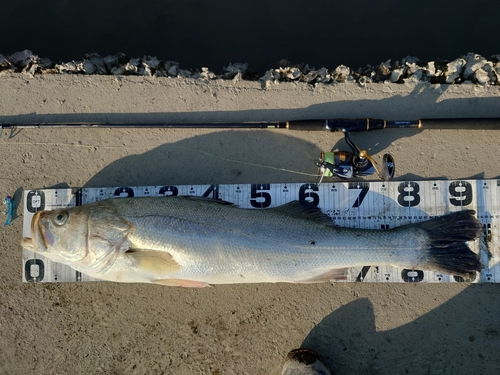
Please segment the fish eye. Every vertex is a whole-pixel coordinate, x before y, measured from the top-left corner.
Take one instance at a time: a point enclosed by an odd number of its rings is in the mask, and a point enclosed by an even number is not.
[[[54,217],[53,221],[55,225],[61,226],[65,224],[69,216],[67,212],[65,211],[61,211]]]

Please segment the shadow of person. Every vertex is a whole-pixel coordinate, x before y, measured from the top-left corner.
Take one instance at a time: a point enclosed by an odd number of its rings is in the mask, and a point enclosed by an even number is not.
[[[336,374],[406,374],[497,373],[500,369],[500,360],[497,353],[500,342],[500,314],[498,314],[498,302],[492,297],[498,286],[490,284],[474,284],[443,304],[411,322],[387,331],[377,331],[373,306],[367,298],[358,299],[340,308],[324,318],[308,335],[303,341],[302,347],[313,349],[322,356],[326,365]],[[414,301],[395,309],[395,314],[418,308],[419,301]]]
[[[294,137],[288,133],[279,133],[262,130],[251,130],[247,131],[218,131],[185,139],[175,143],[167,143],[141,154],[129,155],[115,161],[97,172],[83,187],[122,186],[138,185],[149,186],[169,184],[181,185],[186,184],[231,183],[313,182],[317,181],[317,168],[314,163],[319,158],[320,150],[314,144]]]

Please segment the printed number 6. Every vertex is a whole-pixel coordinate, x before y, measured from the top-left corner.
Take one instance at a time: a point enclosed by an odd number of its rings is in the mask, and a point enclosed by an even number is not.
[[[306,202],[312,204],[312,205],[317,207],[319,203],[319,196],[316,192],[320,190],[316,184],[304,184],[300,187],[299,192],[299,200],[302,202]]]

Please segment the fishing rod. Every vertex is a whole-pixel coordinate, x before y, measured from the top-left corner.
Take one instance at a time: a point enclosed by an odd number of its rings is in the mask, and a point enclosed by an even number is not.
[[[448,118],[409,120],[391,120],[364,118],[350,119],[339,118],[324,120],[317,119],[305,120],[295,120],[283,122],[244,122],[224,123],[220,122],[206,123],[124,123],[102,122],[43,122],[15,124],[0,124],[0,134],[5,129],[64,128],[180,128],[203,129],[286,129],[296,131],[314,131],[325,130],[333,132],[343,132],[345,141],[352,151],[322,152],[316,164],[319,169],[321,183],[323,177],[338,177],[342,179],[346,179],[377,174],[380,179],[389,180],[393,178],[395,171],[395,160],[389,153],[384,154],[381,169],[369,154],[367,150],[361,149],[353,142],[349,135],[350,132],[360,132],[376,130],[401,128],[418,129],[461,129],[500,130],[500,118]]]

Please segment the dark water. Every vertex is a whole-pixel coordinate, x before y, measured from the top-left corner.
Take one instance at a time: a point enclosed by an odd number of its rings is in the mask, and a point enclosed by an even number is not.
[[[498,18],[500,14],[500,0],[458,0],[450,1],[428,0],[411,1],[391,0],[353,0],[349,1],[323,0],[262,0],[246,1],[224,0],[152,0],[144,2],[133,0],[91,0],[83,1],[61,0],[34,1],[3,0],[0,11],[1,38],[0,53],[5,54],[26,49],[55,61],[80,60],[85,53],[96,52],[102,55],[124,52],[131,57],[154,55],[161,59],[178,61],[182,68],[199,68],[205,65],[217,73],[230,62],[247,62],[252,70],[261,72],[276,67],[282,58],[295,63],[307,63],[311,66],[333,68],[340,64],[355,68],[370,64],[375,65],[388,59],[398,60],[408,55],[416,56],[423,60],[453,59],[469,52],[475,52],[487,57],[500,52],[498,41]]]

